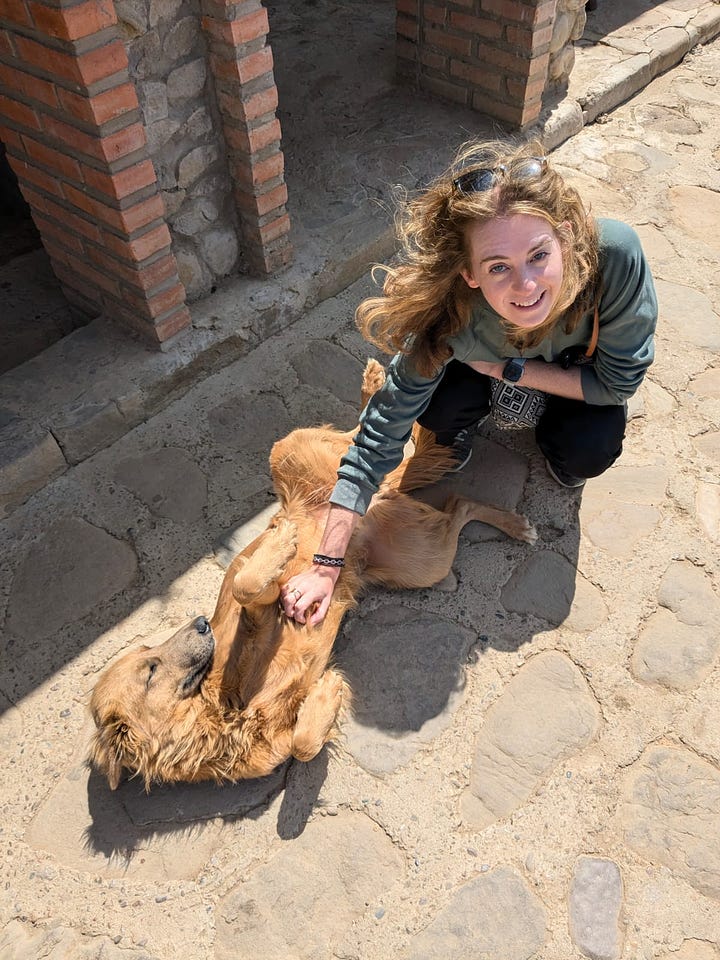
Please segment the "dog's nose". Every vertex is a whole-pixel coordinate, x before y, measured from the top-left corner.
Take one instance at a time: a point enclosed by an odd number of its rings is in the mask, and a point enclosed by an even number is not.
[[[198,633],[202,635],[207,633],[210,629],[210,625],[208,620],[203,616],[201,616],[196,619],[195,623],[195,627]]]

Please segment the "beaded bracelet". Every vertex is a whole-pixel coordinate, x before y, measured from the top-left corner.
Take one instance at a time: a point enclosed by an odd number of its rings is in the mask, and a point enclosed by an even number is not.
[[[313,563],[321,566],[338,567],[344,567],[345,563],[344,558],[338,557],[332,557],[319,554],[315,554],[313,557]]]

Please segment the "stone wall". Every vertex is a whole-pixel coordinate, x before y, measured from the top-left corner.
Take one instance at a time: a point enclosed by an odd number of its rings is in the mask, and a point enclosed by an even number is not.
[[[550,44],[550,57],[548,71],[547,93],[551,95],[560,95],[566,92],[569,78],[575,62],[575,51],[574,42],[582,37],[586,22],[586,0],[557,0],[556,14]]]
[[[128,55],[130,75],[136,87],[144,121],[148,147],[164,202],[179,274],[191,301],[207,294],[217,280],[246,265],[241,260],[237,220],[223,147],[222,123],[213,105],[212,78],[209,74],[207,45],[202,28],[198,0],[115,0],[118,19]]]

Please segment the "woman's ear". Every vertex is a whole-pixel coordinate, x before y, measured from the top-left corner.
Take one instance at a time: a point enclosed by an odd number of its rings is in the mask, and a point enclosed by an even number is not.
[[[475,280],[471,273],[467,269],[463,268],[460,272],[467,285],[471,288],[476,289],[480,286],[479,282]]]

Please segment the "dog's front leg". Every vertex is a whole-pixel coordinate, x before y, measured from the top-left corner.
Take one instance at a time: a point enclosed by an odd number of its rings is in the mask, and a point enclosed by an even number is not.
[[[278,600],[280,589],[278,581],[290,560],[294,557],[297,547],[297,531],[294,523],[281,519],[264,534],[258,547],[248,558],[242,558],[242,563],[233,580],[232,592],[235,600],[240,604],[270,605]],[[238,565],[241,558],[237,558]]]
[[[327,670],[314,684],[300,707],[292,738],[292,757],[307,762],[316,756],[331,737],[333,728],[341,710],[349,705],[350,690],[346,682],[340,674],[333,670]]]

